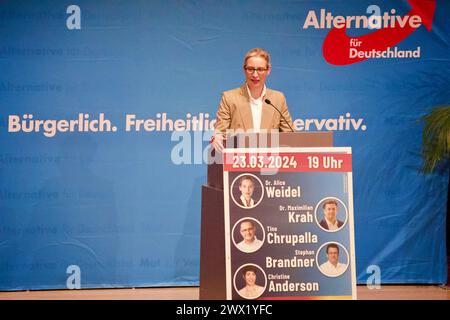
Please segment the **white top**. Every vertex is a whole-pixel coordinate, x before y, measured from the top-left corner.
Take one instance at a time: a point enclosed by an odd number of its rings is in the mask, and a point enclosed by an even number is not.
[[[264,291],[264,287],[256,285],[250,287],[248,286],[245,287],[240,290],[239,289],[239,294],[243,297],[249,299],[254,299],[260,296]]]
[[[262,114],[263,98],[265,96],[266,92],[266,87],[265,84],[262,93],[260,97],[255,99],[252,97],[249,89],[247,85],[247,89],[250,100],[250,104],[252,113],[253,123],[253,128],[254,132],[260,132]]]
[[[241,195],[240,200],[241,200],[241,204],[245,207],[253,207],[254,205],[254,201],[251,197],[250,200],[250,204],[251,205],[247,206],[247,202],[244,196],[245,195]]]
[[[345,272],[347,265],[338,262],[336,266],[335,266],[328,261],[319,266],[321,270],[324,273],[329,276],[338,276]]]
[[[339,229],[338,226],[338,221],[336,218],[334,225],[332,222],[325,218],[325,220],[328,226],[328,230],[330,230],[330,231]]]
[[[243,240],[237,244],[237,248],[242,251],[246,253],[249,253],[257,251],[262,245],[264,243],[260,240],[259,240],[255,237],[253,242],[249,243],[249,244],[244,241],[246,240]]]

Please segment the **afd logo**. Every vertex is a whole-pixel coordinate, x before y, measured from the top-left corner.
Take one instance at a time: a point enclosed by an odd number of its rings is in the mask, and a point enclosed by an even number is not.
[[[69,5],[66,10],[66,13],[70,15],[66,18],[66,26],[68,30],[80,30],[81,28],[81,10],[79,6],[77,5]]]
[[[303,29],[313,28],[316,29],[331,29],[325,38],[322,49],[325,60],[329,63],[335,65],[348,65],[368,59],[373,58],[382,58],[386,59],[395,58],[420,58],[421,48],[418,47],[413,50],[400,50],[395,46],[409,36],[423,24],[430,32],[436,6],[436,0],[407,0],[412,9],[404,15],[396,15],[397,11],[393,8],[388,12],[381,13],[380,7],[376,5],[372,5],[367,8],[367,12],[370,16],[363,15],[359,16],[333,16],[333,14],[322,8],[318,14],[313,10],[309,11],[304,23]],[[346,30],[351,28],[376,30],[361,36],[348,36]]]

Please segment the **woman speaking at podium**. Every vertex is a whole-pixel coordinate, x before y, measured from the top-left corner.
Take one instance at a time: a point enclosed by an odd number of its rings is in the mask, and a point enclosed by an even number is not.
[[[243,70],[246,79],[245,84],[238,88],[223,92],[220,104],[216,115],[215,132],[211,142],[217,150],[222,150],[225,137],[225,133],[235,130],[241,130],[247,132],[261,132],[261,130],[272,130],[277,129],[282,132],[293,132],[292,125],[292,120],[287,107],[286,100],[282,92],[267,88],[265,84],[266,79],[271,70],[270,57],[269,53],[263,49],[259,48],[254,48],[247,52],[244,58]]]

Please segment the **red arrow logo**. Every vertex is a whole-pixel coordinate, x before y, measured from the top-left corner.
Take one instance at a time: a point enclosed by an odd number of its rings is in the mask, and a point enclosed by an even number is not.
[[[360,51],[366,52],[374,50],[382,52],[397,44],[414,32],[417,28],[411,27],[409,23],[406,23],[407,16],[397,19],[396,18],[394,27],[386,27],[366,35],[355,37],[349,37],[346,33],[346,25],[342,28],[333,28],[327,35],[323,44],[323,55],[327,62],[334,65],[348,65],[368,59],[364,57],[350,57],[350,39],[360,44],[357,48]],[[431,32],[432,22],[436,5],[436,0],[407,0],[412,8],[406,15],[410,17],[414,15],[420,16],[423,25]],[[402,28],[401,24],[405,25]]]

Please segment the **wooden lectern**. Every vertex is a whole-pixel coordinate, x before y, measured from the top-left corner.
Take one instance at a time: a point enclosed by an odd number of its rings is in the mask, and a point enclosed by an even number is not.
[[[202,186],[201,229],[200,272],[200,300],[226,300],[225,237],[224,208],[223,183],[223,164],[212,163],[208,165],[207,184]],[[295,133],[279,133],[279,139],[278,143],[279,147],[333,147],[333,136],[332,132],[297,132]],[[251,133],[232,137],[227,140],[226,146],[237,146],[237,139],[245,144],[238,145],[241,149],[249,146],[254,147],[254,144],[250,144],[250,141],[264,141],[264,145],[258,145],[255,147],[272,147],[270,139],[264,139],[263,134]]]

